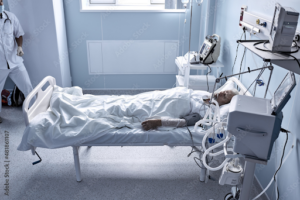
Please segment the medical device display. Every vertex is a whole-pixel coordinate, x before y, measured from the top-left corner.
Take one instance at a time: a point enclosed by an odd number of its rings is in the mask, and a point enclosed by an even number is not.
[[[215,34],[211,36],[206,36],[206,38],[201,48],[200,47],[199,56],[200,62],[202,62],[204,64],[211,64],[217,61],[218,58],[220,54],[221,38],[221,37],[216,34]],[[217,38],[219,39],[216,39]]]
[[[273,110],[273,113],[277,114],[275,113],[281,112],[282,109],[290,98],[290,94],[291,92],[294,88],[296,84],[295,77],[293,73],[288,73],[285,78],[282,82],[278,88],[275,92],[274,96],[271,101],[271,106]]]
[[[291,52],[291,48],[298,24],[299,12],[296,12],[293,8],[287,7],[282,7],[278,2],[276,5],[273,19],[270,33],[269,38],[269,47],[272,52]]]
[[[234,96],[231,101],[227,118],[227,121],[222,120],[220,115],[218,102],[213,98],[214,91],[211,98],[210,106],[205,115],[195,126],[194,131],[196,131],[198,126],[211,127],[206,129],[204,135],[202,142],[201,170],[201,174],[207,174],[211,171],[217,171],[222,169],[222,173],[219,180],[219,184],[224,185],[232,185],[232,191],[224,199],[231,199],[248,200],[251,192],[256,163],[266,164],[270,158],[273,145],[280,132],[284,131],[281,127],[283,116],[282,110],[289,100],[292,92],[296,85],[295,77],[294,73],[289,72],[285,77],[275,92],[272,99],[261,98],[253,97],[247,94],[249,88],[238,95]],[[270,76],[267,85],[266,93],[272,76],[273,66],[268,66],[265,62],[264,67],[253,70],[248,69],[248,71],[236,74],[226,77],[221,77],[216,79],[216,83],[225,78],[226,79],[230,77],[261,70],[260,74],[254,81],[258,80],[266,68],[270,70]],[[207,146],[211,137],[222,128],[226,129],[225,138],[212,146]],[[219,166],[215,167],[210,166],[207,160],[208,156],[214,157],[222,154],[225,154],[225,159]],[[246,160],[244,168],[242,168],[239,162],[240,156]],[[264,193],[271,184],[274,179],[272,180],[265,190],[254,199],[256,199]],[[223,146],[223,150],[213,151]],[[205,179],[200,176],[200,181]],[[232,138],[234,142],[230,144]],[[290,155],[291,149],[288,155]]]

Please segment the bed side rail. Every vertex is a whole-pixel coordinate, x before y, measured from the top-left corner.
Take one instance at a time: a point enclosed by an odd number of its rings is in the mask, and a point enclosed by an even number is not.
[[[217,93],[221,91],[231,82],[235,83],[240,89],[240,94],[244,94],[244,92],[246,96],[252,96],[252,94],[248,91],[247,90],[245,86],[236,78],[234,77],[232,77],[228,79],[226,83],[215,91],[215,93]]]
[[[54,87],[55,84],[56,86],[56,81],[54,77],[48,76],[47,76],[40,82],[26,98],[23,104],[23,114],[25,119],[25,123],[27,127],[28,126],[31,120],[37,115],[42,112],[44,112],[49,108],[50,102],[50,101]],[[31,100],[35,97],[36,97],[36,99],[32,106],[29,109],[29,107]],[[42,88],[49,82],[49,86],[43,91],[43,89]]]
[[[241,91],[244,95],[244,92],[246,96],[254,96],[248,91],[247,90],[247,89],[237,78],[233,77],[232,77],[227,80],[232,80],[240,89],[240,93]]]

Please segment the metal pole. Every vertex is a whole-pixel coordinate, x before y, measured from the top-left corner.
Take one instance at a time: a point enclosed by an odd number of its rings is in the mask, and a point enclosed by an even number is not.
[[[76,146],[72,146],[73,149],[74,163],[76,175],[76,179],[78,183],[79,182],[82,180],[81,175],[80,164],[78,151],[78,147]]]
[[[265,93],[264,99],[265,97],[266,99],[266,97],[268,90],[271,79],[273,71],[273,66],[269,66],[270,74],[267,86]]]
[[[214,99],[214,94],[217,82],[219,83],[220,81],[220,79],[216,79],[213,90],[210,101],[211,104],[213,97]]]
[[[235,76],[244,74],[249,73],[260,70],[267,68],[270,68],[268,67],[264,67],[260,68],[252,70],[248,71],[250,70],[243,72],[239,73],[227,76],[218,78],[218,79],[222,80],[220,79],[230,78]]]
[[[252,192],[252,187],[254,176],[254,174],[256,163],[248,161],[246,161],[245,163],[244,172],[245,170],[243,181],[241,190],[241,194],[239,200],[249,200],[250,195]]]
[[[192,21],[192,15],[193,3],[192,5],[193,1],[194,0],[191,0],[190,4],[191,2],[191,10],[190,19],[190,23],[189,38],[189,51],[190,53],[191,39],[191,35]],[[191,60],[187,61],[190,62],[190,61]],[[189,58],[190,60],[190,57]]]
[[[188,88],[189,84],[189,78],[186,77],[189,77],[190,69],[190,57],[191,41],[191,36],[192,20],[192,14],[193,4],[193,0],[191,0],[190,5],[190,10],[191,8],[190,15],[190,23],[189,38],[189,44],[188,59],[188,63],[187,67],[188,67],[185,71],[185,75],[184,86]],[[187,73],[189,74],[186,74]]]
[[[216,79],[213,91],[211,96],[211,100],[210,101],[214,98],[213,97],[215,91],[216,83],[219,83],[222,79],[234,77],[235,76],[244,74],[249,73],[260,70],[267,68],[271,69],[270,68],[270,67],[274,68],[272,66],[266,67],[265,65],[264,67],[252,70],[250,70],[243,72],[227,76],[218,78]]]

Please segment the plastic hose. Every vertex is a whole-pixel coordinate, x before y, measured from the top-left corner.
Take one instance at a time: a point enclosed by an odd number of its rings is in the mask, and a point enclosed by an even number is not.
[[[210,123],[216,122],[220,122],[221,120],[220,114],[220,110],[219,105],[217,101],[213,99],[212,101],[215,105],[216,106],[215,110],[215,114],[213,120],[212,117],[212,106],[210,106],[202,120],[198,121],[195,125],[194,127],[194,131],[196,131],[197,127],[201,124],[204,125],[209,126],[212,124]],[[208,119],[206,118],[209,117]]]
[[[207,138],[213,131],[214,127],[213,127],[209,129],[208,129],[205,134],[202,140],[202,146],[204,150],[205,152],[206,150],[205,143],[207,139]],[[219,126],[219,123],[215,125],[218,129]]]
[[[215,168],[213,168],[208,165],[207,165],[206,161],[206,157],[209,153],[209,152],[218,147],[222,146],[222,145],[230,140],[230,138],[228,135],[225,140],[219,143],[218,144],[211,147],[205,151],[202,158],[202,162],[203,164],[208,170],[213,171],[217,171],[223,168],[223,167],[230,159],[231,158],[226,158],[221,165]]]

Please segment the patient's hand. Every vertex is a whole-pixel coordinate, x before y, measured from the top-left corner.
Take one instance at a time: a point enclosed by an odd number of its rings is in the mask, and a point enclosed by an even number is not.
[[[210,100],[211,99],[208,99],[204,100],[204,103],[209,104]]]
[[[160,119],[150,119],[152,120],[147,120],[143,122],[142,121],[142,126],[144,130],[156,129],[158,126],[162,126],[162,123]]]

